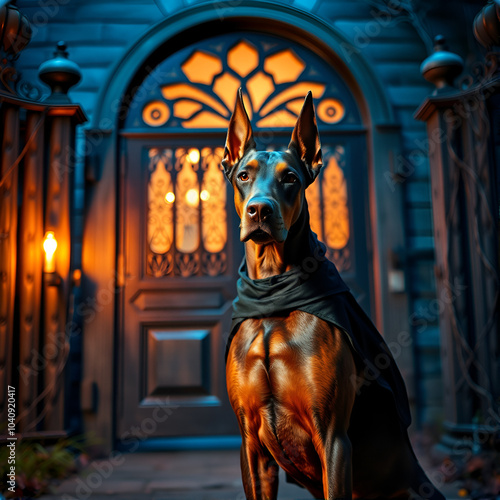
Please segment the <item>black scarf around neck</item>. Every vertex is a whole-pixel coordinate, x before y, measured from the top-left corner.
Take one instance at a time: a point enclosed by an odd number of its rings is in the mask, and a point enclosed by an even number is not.
[[[226,349],[226,361],[231,342],[243,321],[247,319],[285,316],[294,310],[304,311],[340,328],[349,342],[355,357],[367,382],[375,382],[378,388],[392,393],[402,427],[406,429],[411,424],[411,417],[406,389],[398,367],[385,341],[349,291],[333,263],[326,259],[324,246],[308,226],[305,231],[301,231],[302,245],[308,244],[309,252],[300,265],[290,271],[272,277],[255,280],[250,279],[247,273],[245,257],[240,267],[237,288],[237,297],[234,301],[231,330]]]

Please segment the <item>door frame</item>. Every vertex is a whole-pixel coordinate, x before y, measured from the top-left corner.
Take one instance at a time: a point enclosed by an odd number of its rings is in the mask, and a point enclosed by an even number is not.
[[[184,44],[191,43],[193,36],[211,29],[215,32],[256,29],[270,30],[280,36],[293,39],[319,53],[341,73],[357,101],[367,130],[369,203],[372,234],[372,256],[374,303],[373,319],[388,341],[397,341],[399,333],[407,330],[408,294],[389,293],[388,274],[391,267],[390,252],[404,247],[403,195],[401,186],[390,185],[386,175],[397,172],[395,161],[401,149],[399,127],[385,91],[368,62],[355,49],[347,55],[345,49],[352,45],[339,31],[315,16],[281,4],[248,1],[232,8],[230,16],[221,19],[213,5],[203,4],[190,7],[158,23],[136,42],[117,63],[99,97],[91,128],[85,131],[91,152],[87,155],[86,176],[88,182],[82,254],[83,296],[97,298],[91,321],[84,324],[83,341],[83,375],[82,390],[86,403],[83,408],[85,429],[101,439],[100,451],[107,454],[113,448],[115,436],[118,327],[118,308],[117,295],[123,285],[120,260],[118,226],[119,208],[118,177],[120,172],[119,127],[127,108],[127,94],[137,83],[140,71],[145,65],[153,67],[156,62]],[[412,353],[404,351],[399,360],[412,373]],[[99,304],[99,293],[111,290],[111,300]]]

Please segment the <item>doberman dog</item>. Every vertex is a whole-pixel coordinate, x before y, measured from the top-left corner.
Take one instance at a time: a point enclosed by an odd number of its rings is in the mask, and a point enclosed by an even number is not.
[[[227,352],[226,376],[229,399],[237,417],[242,437],[241,458],[242,479],[247,500],[277,499],[279,466],[291,480],[308,489],[315,498],[338,499],[363,498],[408,498],[412,488],[419,497],[441,500],[445,498],[432,485],[416,460],[404,426],[399,425],[396,404],[389,390],[370,391],[363,374],[363,363],[356,354],[343,329],[303,310],[290,310],[274,315],[250,315],[238,325]],[[307,257],[309,218],[304,189],[316,178],[321,167],[321,149],[311,92],[306,97],[286,152],[257,151],[250,122],[244,106],[240,89],[228,130],[223,165],[227,177],[233,185],[236,211],[241,219],[240,238],[245,245],[247,280],[257,285],[289,275]],[[273,303],[273,295],[264,297],[263,302]],[[403,383],[404,398],[408,401]]]

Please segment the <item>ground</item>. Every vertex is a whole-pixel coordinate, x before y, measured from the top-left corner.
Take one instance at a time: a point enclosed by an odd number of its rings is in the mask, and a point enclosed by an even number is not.
[[[239,450],[159,452],[135,453],[119,455],[112,459],[94,461],[77,477],[71,478],[61,483],[52,495],[42,496],[43,500],[74,500],[78,499],[109,500],[245,500],[241,480],[239,464]],[[308,500],[312,498],[306,490],[287,483],[281,472],[278,500]],[[456,486],[450,486],[442,489],[447,499],[458,499]]]

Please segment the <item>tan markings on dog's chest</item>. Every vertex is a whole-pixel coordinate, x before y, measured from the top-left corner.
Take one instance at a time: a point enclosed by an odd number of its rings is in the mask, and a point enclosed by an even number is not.
[[[227,378],[230,401],[245,432],[253,442],[262,444],[268,448],[281,466],[290,472],[297,468],[310,477],[314,477],[318,470],[316,447],[320,444],[323,424],[329,418],[331,402],[337,397],[337,370],[326,370],[325,366],[334,366],[345,353],[345,343],[341,342],[339,332],[333,330],[323,321],[306,313],[295,311],[285,318],[251,319],[243,322],[231,345],[227,367]]]

